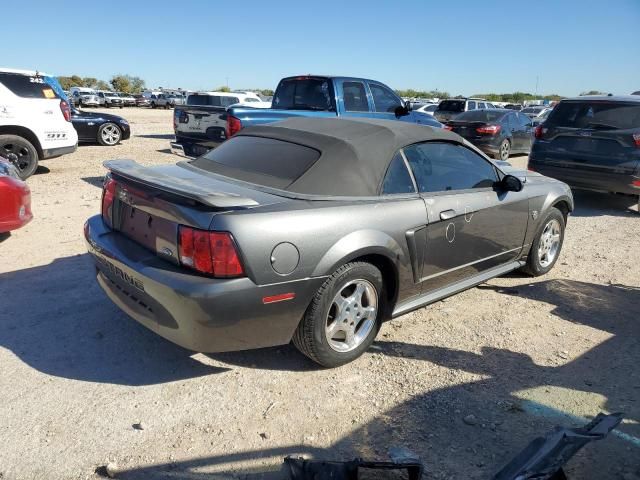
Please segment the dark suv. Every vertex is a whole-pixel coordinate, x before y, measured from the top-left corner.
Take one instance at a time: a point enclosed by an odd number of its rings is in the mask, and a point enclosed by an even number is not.
[[[554,109],[544,123],[536,127],[534,143],[529,158],[529,169],[562,180],[570,185],[578,188],[635,195],[640,195],[640,98],[632,96],[589,96],[563,100]]]

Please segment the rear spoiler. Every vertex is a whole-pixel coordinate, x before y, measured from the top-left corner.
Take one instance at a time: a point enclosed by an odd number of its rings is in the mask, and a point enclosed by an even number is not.
[[[192,179],[183,177],[171,176],[158,171],[153,168],[145,167],[132,160],[111,160],[103,163],[104,167],[117,176],[172,194],[188,198],[207,206],[220,208],[249,207],[260,205],[255,200],[224,192],[213,192],[205,186],[207,178],[203,175],[201,182],[196,173],[191,173]]]

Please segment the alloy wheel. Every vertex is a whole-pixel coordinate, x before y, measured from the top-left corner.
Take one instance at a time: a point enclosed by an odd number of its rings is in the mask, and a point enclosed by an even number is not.
[[[552,219],[545,225],[539,241],[538,252],[538,258],[541,266],[545,268],[552,264],[556,257],[560,246],[561,234],[561,227],[559,221],[556,219]]]
[[[378,294],[375,288],[369,281],[362,279],[356,279],[348,282],[341,287],[335,296],[329,309],[325,326],[325,331],[327,342],[332,349],[339,352],[348,352],[354,350],[363,343],[375,325],[378,309]]]
[[[101,131],[101,137],[105,144],[110,145],[116,145],[120,140],[121,135],[120,130],[116,125],[112,124],[107,124]]]

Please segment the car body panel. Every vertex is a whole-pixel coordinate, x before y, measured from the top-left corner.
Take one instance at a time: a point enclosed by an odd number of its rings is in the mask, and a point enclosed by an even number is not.
[[[20,180],[17,172],[12,164],[2,159],[0,162],[0,233],[11,231],[20,228],[32,220],[33,216],[31,209],[31,201],[30,190],[28,186],[24,181]]]
[[[79,142],[96,142],[100,126],[106,123],[115,123],[121,130],[122,140],[129,139],[131,134],[129,123],[122,117],[115,115],[99,112],[89,112],[82,110],[73,109],[71,117],[73,125],[77,132]]]

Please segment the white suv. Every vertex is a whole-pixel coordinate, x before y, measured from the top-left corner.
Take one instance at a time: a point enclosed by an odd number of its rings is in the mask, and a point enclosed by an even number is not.
[[[15,165],[21,178],[25,179],[34,173],[38,165],[39,160],[58,157],[76,150],[78,138],[77,133],[71,122],[70,107],[55,79],[34,71],[14,70],[0,68],[0,155]]]

